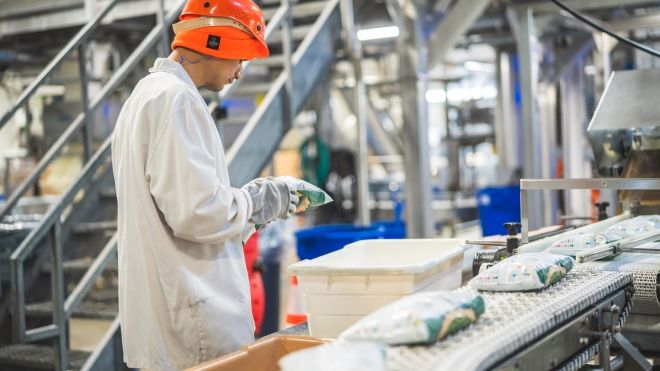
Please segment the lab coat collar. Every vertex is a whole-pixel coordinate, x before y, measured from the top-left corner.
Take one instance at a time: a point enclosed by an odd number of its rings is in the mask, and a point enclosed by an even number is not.
[[[190,76],[183,67],[178,63],[167,58],[157,58],[155,62],[153,67],[149,71],[150,73],[157,72],[164,72],[172,74],[176,76],[185,82],[192,86],[196,88],[194,83]]]

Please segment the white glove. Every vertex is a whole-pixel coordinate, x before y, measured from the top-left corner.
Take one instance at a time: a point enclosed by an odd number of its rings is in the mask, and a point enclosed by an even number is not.
[[[253,212],[249,222],[260,225],[266,224],[278,218],[285,219],[294,213],[299,200],[296,190],[286,182],[278,177],[256,178],[242,187],[245,190],[250,194],[253,202]]]

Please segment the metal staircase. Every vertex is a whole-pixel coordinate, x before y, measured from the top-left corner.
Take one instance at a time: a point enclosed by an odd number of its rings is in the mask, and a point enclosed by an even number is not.
[[[11,246],[9,266],[0,266],[0,272],[8,270],[9,290],[0,293],[0,333],[12,334],[11,339],[0,338],[0,370],[65,369],[103,370],[124,369],[117,311],[116,287],[111,282],[103,291],[93,287],[103,276],[110,282],[116,275],[116,204],[110,157],[110,137],[95,147],[90,136],[91,113],[98,109],[117,89],[127,84],[131,74],[145,75],[141,61],[149,57],[178,15],[185,0],[171,0],[158,18],[158,23],[115,71],[96,96],[87,99],[85,68],[80,67],[83,109],[48,150],[31,173],[0,207],[0,221],[7,221],[18,203],[35,187],[46,170],[60,157],[67,146],[82,137],[84,166],[80,174],[18,245]],[[227,117],[219,121],[228,157],[232,182],[238,186],[257,176],[277,148],[296,114],[300,112],[319,81],[331,70],[340,33],[339,0],[290,2],[266,0],[261,2],[267,21],[267,40],[271,49],[271,58],[247,63],[242,81],[221,92],[218,101],[211,102],[210,110],[232,101],[261,102],[237,114],[229,110]],[[118,8],[131,2],[111,0],[102,3],[103,7],[68,43],[25,90],[14,106],[0,117],[0,128],[8,122],[67,57],[76,51],[84,56],[84,48],[101,24],[112,22]],[[95,351],[89,353],[70,350],[68,323],[70,318],[91,318],[112,319],[110,328]],[[68,7],[80,7],[83,0],[61,0],[51,11],[59,12]],[[157,12],[159,0],[136,2],[149,4]]]

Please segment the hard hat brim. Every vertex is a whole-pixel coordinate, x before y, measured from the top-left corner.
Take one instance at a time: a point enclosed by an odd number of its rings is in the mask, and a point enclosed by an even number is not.
[[[235,28],[227,26],[219,27],[207,27],[192,29],[177,33],[174,38],[171,48],[184,47],[205,55],[224,59],[245,60],[249,60],[257,58],[267,58],[269,55],[269,50],[266,44],[262,41]]]

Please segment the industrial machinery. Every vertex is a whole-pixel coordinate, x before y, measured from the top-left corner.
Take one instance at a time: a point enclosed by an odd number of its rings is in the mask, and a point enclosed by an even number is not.
[[[420,369],[428,369],[425,362],[444,365],[437,369],[577,369],[590,362],[603,369],[651,369],[650,358],[657,358],[660,353],[660,231],[650,231],[578,253],[576,267],[564,281],[539,293],[486,293],[487,314],[473,328],[443,344],[426,349],[418,348],[393,349],[394,364],[418,364]],[[648,103],[648,97],[656,96],[652,90],[660,84],[660,70],[617,71],[612,75],[590,124],[588,130],[598,172],[602,178],[584,179],[521,179],[521,220],[522,230],[520,241],[515,241],[515,233],[510,233],[507,241],[482,243],[497,247],[476,255],[473,270],[475,274],[497,261],[515,253],[514,244],[519,243],[518,254],[543,251],[562,238],[580,232],[603,232],[612,225],[638,215],[660,214],[660,106]],[[528,214],[528,192],[542,190],[565,190],[588,189],[616,190],[618,217],[606,218],[603,204],[599,205],[599,222],[537,238],[530,238]]]

